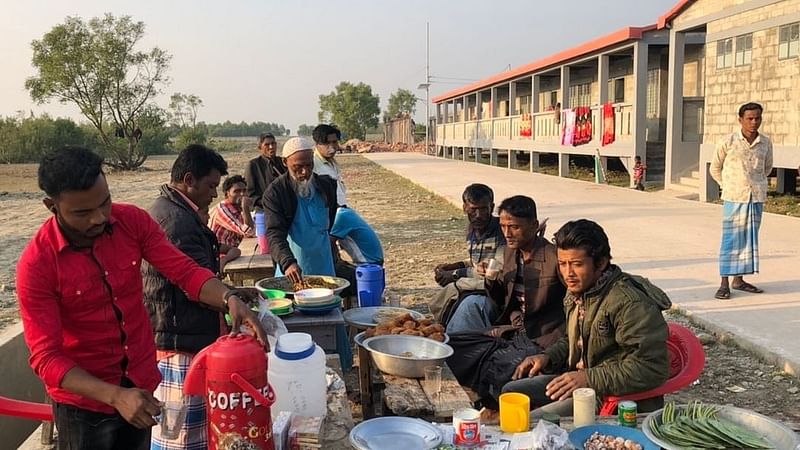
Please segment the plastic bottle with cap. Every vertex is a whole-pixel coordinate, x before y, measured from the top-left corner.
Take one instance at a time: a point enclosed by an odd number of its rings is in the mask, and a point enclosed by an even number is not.
[[[314,417],[321,417],[325,415],[327,404],[327,385],[325,373],[325,355],[323,350],[314,343],[310,335],[306,333],[287,333],[280,336],[274,349],[268,355],[268,379],[276,394],[276,401],[272,408],[273,414],[277,415],[279,411],[287,411],[301,416]]]

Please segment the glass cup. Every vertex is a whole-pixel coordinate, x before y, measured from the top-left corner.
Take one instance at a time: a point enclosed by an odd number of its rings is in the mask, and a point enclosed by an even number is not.
[[[170,401],[162,402],[160,421],[160,434],[162,438],[171,440],[178,438],[185,421],[187,412],[187,405],[185,401]]]
[[[428,392],[434,395],[438,395],[441,391],[442,379],[442,366],[430,366],[424,368],[425,382],[428,389]]]
[[[485,271],[485,277],[490,280],[496,280],[498,277],[502,268],[502,263],[494,258],[490,258],[488,262]]]

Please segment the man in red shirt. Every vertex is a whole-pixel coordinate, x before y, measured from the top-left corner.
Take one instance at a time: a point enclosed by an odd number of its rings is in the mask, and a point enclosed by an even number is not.
[[[160,402],[151,395],[161,378],[156,365],[155,344],[148,314],[143,302],[141,263],[144,258],[198,301],[215,310],[229,312],[233,319],[235,331],[242,322],[254,329],[259,339],[266,342],[263,331],[252,312],[208,270],[202,268],[170,244],[158,224],[143,209],[127,204],[113,204],[102,166],[102,158],[87,149],[68,148],[45,155],[38,169],[39,186],[45,193],[44,205],[54,214],[41,227],[23,252],[17,266],[17,288],[25,338],[31,352],[30,365],[43,381],[54,404],[55,423],[59,433],[59,447],[71,449],[142,449],[150,447],[150,430],[160,410]]]

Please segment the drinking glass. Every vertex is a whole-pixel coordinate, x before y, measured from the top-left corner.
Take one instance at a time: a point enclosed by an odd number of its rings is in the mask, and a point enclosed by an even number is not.
[[[170,401],[162,402],[160,421],[161,437],[165,439],[177,439],[184,424],[187,412],[187,403],[183,400],[178,401]]]
[[[441,391],[442,377],[442,366],[430,366],[424,368],[425,382],[429,392],[437,396]]]

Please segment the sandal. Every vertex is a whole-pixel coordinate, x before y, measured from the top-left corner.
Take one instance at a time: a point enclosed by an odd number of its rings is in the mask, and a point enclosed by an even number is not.
[[[737,286],[730,286],[734,289],[744,291],[750,293],[761,293],[765,292],[761,289],[749,283],[743,281],[741,285]]]
[[[717,299],[726,300],[730,299],[731,295],[730,294],[730,289],[727,287],[720,287],[716,292],[714,296]]]

